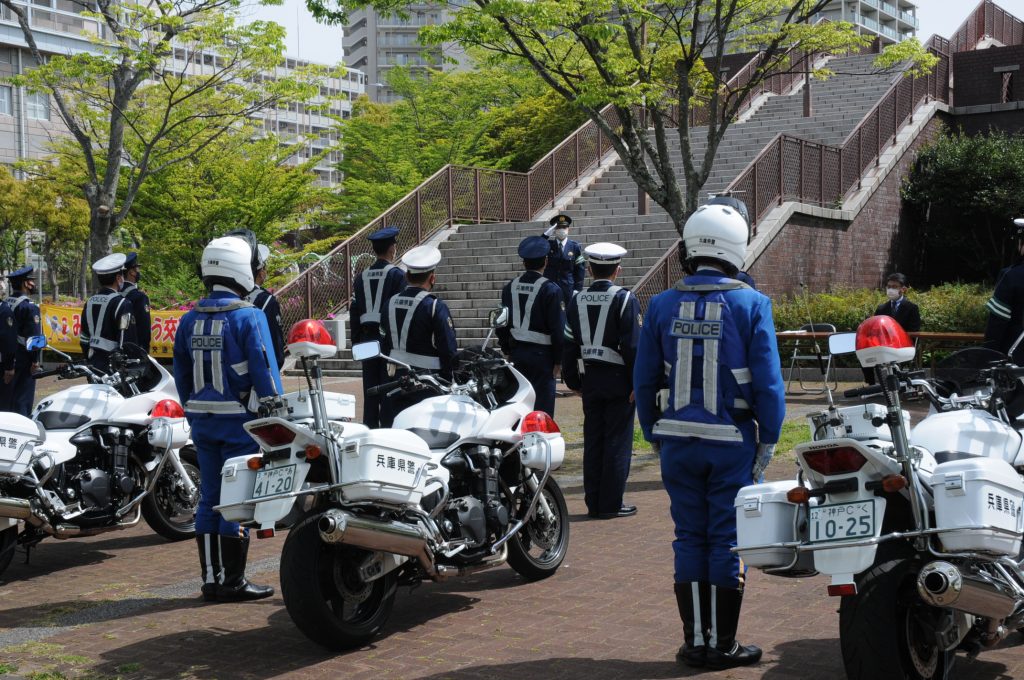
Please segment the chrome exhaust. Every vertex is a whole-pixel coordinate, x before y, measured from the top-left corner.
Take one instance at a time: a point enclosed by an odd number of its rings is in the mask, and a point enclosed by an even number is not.
[[[332,544],[343,544],[370,550],[392,553],[418,559],[425,570],[432,577],[438,577],[438,571],[434,562],[433,555],[427,543],[427,536],[419,527],[395,521],[387,521],[365,518],[337,508],[333,508],[326,511],[318,521],[318,527],[322,541]]]
[[[4,497],[0,499],[0,517],[4,517],[21,520],[32,520],[33,514],[31,504],[28,500]]]
[[[953,564],[943,561],[935,561],[926,565],[920,572],[917,579],[917,591],[925,602],[937,607],[946,607],[994,620],[1000,621],[1013,613],[1018,604],[1016,599],[996,583],[973,575],[963,573]]]

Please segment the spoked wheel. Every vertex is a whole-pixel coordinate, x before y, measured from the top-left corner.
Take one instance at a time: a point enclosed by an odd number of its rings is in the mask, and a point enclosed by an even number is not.
[[[554,478],[549,478],[541,492],[550,512],[550,517],[538,503],[534,516],[519,532],[508,541],[509,552],[508,557],[508,564],[522,576],[530,580],[537,580],[549,577],[556,572],[567,554],[569,542],[569,516],[563,493]],[[517,518],[528,508],[532,495],[520,496]],[[521,488],[528,489],[525,483]]]
[[[2,574],[10,564],[15,554],[17,546],[18,527],[16,523],[15,525],[8,528],[0,532],[0,574]]]
[[[193,483],[193,491],[190,495],[186,490],[175,467],[169,461],[165,463],[160,476],[150,494],[142,500],[142,513],[147,523],[155,532],[171,541],[179,541],[195,537],[195,514],[199,499],[200,475],[196,451],[190,445],[179,450],[179,456],[182,466]]]
[[[282,593],[288,612],[296,626],[313,641],[333,651],[339,651],[362,646],[378,633],[387,620],[393,607],[397,584],[396,573],[392,571],[380,578],[367,582],[360,576],[360,568],[373,553],[346,545],[330,545],[321,540],[317,524],[321,516],[317,514],[307,518],[290,531],[281,554],[280,573]]]
[[[840,635],[844,666],[849,680],[877,680],[883,678],[918,680],[946,680],[950,678],[955,654],[936,646],[934,633],[929,625],[929,607],[921,602],[915,591],[914,580],[920,564],[913,560],[893,560],[876,566],[858,578],[858,595],[842,597],[840,608]]]

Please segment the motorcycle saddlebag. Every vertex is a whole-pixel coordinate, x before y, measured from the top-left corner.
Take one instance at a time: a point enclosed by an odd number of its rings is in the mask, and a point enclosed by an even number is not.
[[[36,422],[28,418],[12,412],[2,412],[0,416],[0,475],[7,475],[20,477],[27,472],[34,450],[33,443],[44,440],[45,436]]]
[[[397,505],[417,505],[421,499],[425,479],[429,476],[423,466],[432,459],[427,443],[415,434],[399,429],[375,429],[345,440],[341,457],[342,492],[346,500],[353,502],[364,501],[375,501]]]
[[[1012,466],[1003,460],[985,457],[972,457],[965,459],[949,461],[936,466],[931,481],[934,497],[937,529],[961,529],[938,534],[946,551],[975,551],[1014,556],[1020,552],[1024,498],[1024,483]],[[991,527],[1013,532],[1010,534],[998,532],[988,528],[968,529],[968,527]]]
[[[221,471],[220,505],[228,505],[245,501],[251,499],[257,471],[247,468],[247,462],[254,454],[230,458],[224,464]],[[250,522],[254,519],[255,505],[246,505],[219,510],[226,521],[242,523]]]
[[[756,547],[777,543],[791,543],[797,540],[797,520],[806,525],[806,513],[802,506],[788,502],[786,495],[789,490],[799,485],[796,479],[746,486],[740,490],[735,500],[738,554],[746,565],[761,568],[775,568],[789,565],[793,560],[795,549],[778,547],[774,548]]]

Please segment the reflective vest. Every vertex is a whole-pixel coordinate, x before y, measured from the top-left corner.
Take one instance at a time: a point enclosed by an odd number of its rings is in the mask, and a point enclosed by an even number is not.
[[[80,336],[87,340],[90,350],[94,349],[108,352],[112,352],[122,347],[124,331],[119,328],[119,321],[117,329],[118,341],[102,337],[108,309],[111,302],[116,303],[114,320],[119,320],[117,311],[125,300],[122,294],[117,292],[91,296],[86,306],[86,312],[84,322],[84,331]]]
[[[606,337],[607,326],[616,295],[623,287],[612,285],[605,291],[593,291],[589,289],[578,294],[573,300],[577,310],[581,334],[581,358],[585,361],[595,361],[624,366],[626,362],[618,350],[617,336],[613,339],[615,347],[610,346]],[[590,309],[598,309],[597,325],[591,329]],[[628,297],[630,293],[626,291],[620,311],[620,317],[627,308]]]
[[[23,302],[31,302],[30,296],[21,295],[19,296],[11,296],[6,299],[6,301],[10,308],[12,316]],[[20,349],[24,349],[25,344],[28,338],[17,334],[17,341]],[[15,318],[15,325],[17,324],[17,320]]]
[[[229,368],[239,377],[248,375],[249,370],[248,361],[244,359],[242,350],[235,342],[231,333],[226,333],[228,312],[253,306],[249,301],[239,299],[222,306],[210,307],[198,306],[194,309],[203,315],[194,321],[188,346],[192,356],[192,376],[193,382],[192,397],[185,403],[185,410],[191,413],[220,414],[247,414],[247,401],[256,393],[233,394],[227,387],[226,372]]]
[[[266,312],[266,306],[268,305],[271,298],[269,293],[265,296],[261,304],[258,303],[260,296],[267,291],[259,286],[254,288],[243,298],[252,305]]]
[[[521,342],[528,342],[543,345],[552,345],[551,334],[530,330],[533,309],[538,296],[543,286],[549,280],[542,276],[532,283],[521,282],[522,274],[512,280],[510,284],[512,301],[512,311],[513,317],[510,332],[513,338]],[[525,295],[525,303],[522,302]]]
[[[400,294],[392,297],[389,302],[389,331],[392,335],[393,346],[390,352],[390,357],[416,368],[431,370],[439,370],[441,366],[440,357],[413,353],[408,350],[409,333],[414,315],[420,304],[431,292],[422,289],[415,297],[408,297]],[[400,330],[397,321],[397,313],[399,309],[406,310]],[[436,298],[431,310],[431,319],[435,313]]]
[[[396,266],[389,264],[379,269],[366,269],[360,274],[362,282],[366,311],[360,315],[359,324],[375,323],[379,324],[381,320],[381,309],[384,293],[384,283],[389,273]]]

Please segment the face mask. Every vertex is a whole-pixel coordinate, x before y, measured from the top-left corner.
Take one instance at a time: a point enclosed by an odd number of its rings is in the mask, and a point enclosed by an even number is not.
[[[568,229],[564,228],[559,228],[554,231],[554,234],[557,240],[565,240],[568,235]]]
[[[890,300],[894,300],[900,297],[900,290],[896,288],[886,288],[886,295]]]

